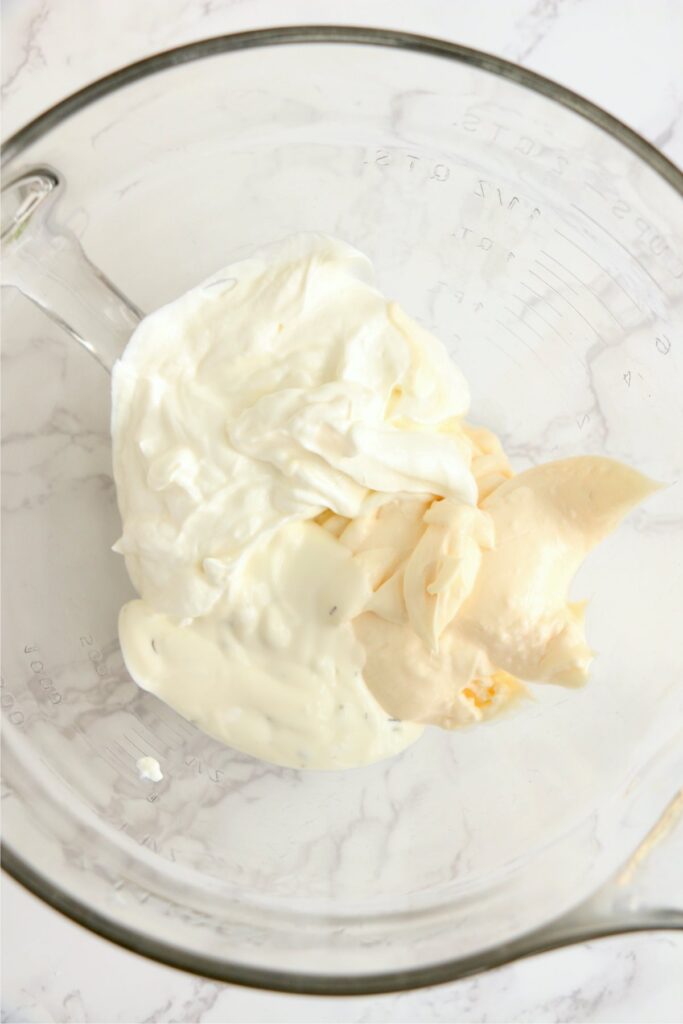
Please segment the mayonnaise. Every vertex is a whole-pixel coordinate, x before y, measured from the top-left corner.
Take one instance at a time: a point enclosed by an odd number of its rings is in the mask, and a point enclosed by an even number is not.
[[[115,550],[122,553],[139,598],[121,610],[119,629],[124,659],[134,679],[217,739],[262,759],[297,768],[347,768],[394,755],[418,738],[424,722],[453,727],[496,715],[525,693],[518,677],[574,684],[584,678],[591,655],[583,637],[583,607],[566,604],[566,587],[584,555],[652,485],[637,473],[608,460],[568,460],[513,476],[499,442],[488,430],[467,424],[468,386],[441,343],[376,290],[369,261],[350,246],[323,236],[297,236],[226,269],[141,322],[113,372],[113,469],[124,530]]]
[[[413,517],[413,530],[421,535],[416,544],[412,535],[395,556],[396,570],[373,593],[364,613],[353,622],[356,633],[365,650],[364,679],[385,708],[395,715],[450,728],[492,716],[518,700],[524,691],[518,679],[575,686],[585,682],[593,655],[584,637],[585,602],[568,602],[567,590],[585,555],[616,527],[627,512],[659,487],[635,470],[608,458],[577,457],[537,466],[501,484],[484,498],[479,509],[440,499],[423,509],[402,501],[400,515]],[[377,514],[378,531],[366,526],[363,555],[372,557],[373,542],[383,550],[384,536]],[[439,601],[445,592],[449,603],[447,616],[440,612]]]

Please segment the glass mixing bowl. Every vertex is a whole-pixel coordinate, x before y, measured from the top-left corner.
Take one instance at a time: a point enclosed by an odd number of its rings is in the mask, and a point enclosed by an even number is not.
[[[88,87],[20,131],[5,147],[6,226],[4,334],[4,864],[13,875],[55,907],[134,950],[220,979],[309,992],[366,992],[429,984],[590,934],[683,923],[681,883],[672,832],[683,773],[681,735],[681,464],[683,460],[683,185],[681,173],[633,132],[572,93],[504,61],[440,41],[365,29],[295,28],[213,39],[151,58]],[[116,628],[118,607],[132,595],[122,560],[110,550],[120,531],[109,458],[109,376],[74,336],[110,365],[141,309],[149,311],[261,244],[301,230],[327,231],[356,245],[376,262],[381,287],[442,338],[472,384],[472,417],[500,434],[516,468],[571,454],[600,453],[624,460],[670,485],[658,493],[590,557],[575,582],[575,595],[589,597],[588,637],[599,653],[588,686],[577,692],[541,686],[525,710],[479,729],[449,734],[433,729],[398,759],[345,773],[302,773],[262,764],[217,744],[132,683],[121,661]],[[135,761],[145,754],[159,759],[165,778],[156,784],[139,780]]]

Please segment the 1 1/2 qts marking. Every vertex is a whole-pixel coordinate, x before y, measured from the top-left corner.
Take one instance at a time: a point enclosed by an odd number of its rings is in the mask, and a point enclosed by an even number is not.
[[[471,194],[482,200],[494,202],[496,206],[506,211],[524,212],[532,219],[540,216],[541,210],[525,197],[514,194],[509,187],[486,179],[472,178],[466,167],[454,166],[411,152],[387,148],[380,148],[363,160],[364,166],[373,165],[381,169],[392,169],[396,171],[403,171],[421,178],[425,184],[431,182],[443,184],[456,176],[456,171],[460,172],[461,185],[466,185],[462,180],[463,172],[472,181]]]

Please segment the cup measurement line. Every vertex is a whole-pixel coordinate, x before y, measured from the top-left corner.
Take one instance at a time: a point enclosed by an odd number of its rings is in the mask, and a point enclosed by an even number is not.
[[[142,748],[131,739],[129,735],[124,734],[122,738],[127,743],[139,754],[143,756],[149,756],[149,749],[146,750]]]
[[[562,319],[562,313],[551,303],[549,299],[540,292],[536,291],[529,285],[526,282],[520,281],[520,285],[525,288],[540,300],[553,311],[560,320]]]
[[[155,745],[155,743],[159,742],[155,736],[154,742],[149,741],[146,737],[133,726],[131,726],[131,732],[132,732],[147,745],[148,749],[152,750],[157,757],[161,757],[165,756],[159,751]]]
[[[573,347],[569,341],[564,336],[550,321],[543,316],[537,308],[521,296],[514,294],[511,297],[521,303],[525,309],[537,316],[542,322],[558,336],[563,343],[573,351]]]
[[[604,309],[622,331],[625,329],[618,318],[598,293],[589,283],[582,282],[584,288]],[[541,268],[552,275],[563,284],[567,286],[578,298],[580,293],[567,281],[560,275],[547,266],[538,258],[533,261]]]
[[[552,261],[562,268],[565,272],[575,279],[579,284],[585,287],[586,283],[580,276],[573,271],[562,261],[550,253],[543,249],[539,249],[539,252],[546,258]],[[600,267],[607,275],[611,277],[608,271],[601,267]],[[539,260],[535,260],[535,262],[540,262]]]
[[[499,351],[503,355],[512,361],[520,370],[524,370],[523,364],[511,353],[496,341],[489,336],[485,340]]]
[[[157,712],[155,716],[155,722],[157,723],[157,727],[162,727],[168,731],[173,737],[176,745],[185,743],[193,735],[190,730],[185,734],[173,725],[167,721],[166,716]]]
[[[169,750],[173,750],[182,745],[186,742],[185,738],[171,728],[167,723],[162,720],[158,720],[156,735],[164,742]],[[159,735],[159,730],[163,728],[167,730],[167,732],[172,738],[170,741]]]
[[[98,756],[103,756],[103,751],[107,751],[112,756],[112,752],[108,750],[108,748],[103,745],[99,745],[92,740],[88,733],[79,727],[77,727],[79,737],[80,737],[89,748],[92,753]]]
[[[596,187],[592,184],[588,182],[584,181],[584,186],[592,191],[599,196],[603,200],[607,197]]]
[[[579,291],[568,281],[550,267],[545,264],[539,259],[535,258],[533,262],[543,269],[567,287],[579,298]],[[584,281],[580,283],[586,287]]]
[[[626,331],[625,327],[599,294],[590,286],[586,284],[586,288],[593,297],[603,308],[606,312],[614,321],[621,331]]]
[[[639,258],[633,253],[610,231],[580,207],[572,202],[571,207],[583,215],[587,220],[601,230],[635,262],[663,295],[667,295],[661,285]]]
[[[530,269],[529,274],[539,280],[547,287],[561,298],[591,329],[599,340],[606,343],[597,329],[573,303],[560,291],[534,271]]]
[[[181,718],[178,730],[183,742],[187,742],[192,739],[196,738],[196,727],[186,723]]]
[[[123,772],[132,774],[131,766],[124,761],[116,752],[107,746],[102,748],[102,749],[108,756],[114,767]]]
[[[129,729],[141,740],[145,743],[151,743],[160,742],[167,745],[165,741],[154,732],[145,722],[134,714],[134,720]],[[163,721],[155,716],[155,721],[159,721],[164,725]]]
[[[125,763],[128,764],[127,760],[128,758],[132,759],[132,755],[120,744],[118,740],[112,740],[111,742],[112,748],[117,748],[118,751],[120,751],[122,759],[124,759]]]
[[[535,328],[530,325],[523,315],[514,310],[506,306],[502,308],[524,326],[542,342],[545,340],[542,334],[539,333]],[[523,302],[524,310],[531,308],[525,303]]]
[[[639,314],[642,312],[641,308],[629,292],[614,275],[579,244],[557,228],[553,228],[555,232],[597,266],[622,292],[634,306]],[[544,250],[540,250],[541,253],[551,259],[563,266],[556,258]],[[573,271],[567,271],[574,276]]]
[[[533,346],[514,331],[505,323],[501,320],[496,320],[495,322],[509,333],[532,354],[541,365],[546,365]]]
[[[188,739],[193,739],[196,735],[196,728],[181,716],[172,711],[166,704],[162,703],[163,715],[156,716],[170,728],[177,732],[183,740]],[[171,716],[171,722],[167,721],[167,716]]]

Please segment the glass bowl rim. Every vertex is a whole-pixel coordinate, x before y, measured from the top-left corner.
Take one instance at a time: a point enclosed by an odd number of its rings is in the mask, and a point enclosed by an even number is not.
[[[9,167],[28,147],[73,114],[122,87],[163,70],[209,57],[242,50],[287,44],[343,44],[387,47],[434,56],[473,66],[537,92],[579,114],[628,148],[683,197],[683,172],[657,148],[617,118],[579,94],[539,74],[497,56],[453,42],[392,29],[335,25],[299,25],[260,29],[211,37],[154,54],[110,73],[65,98],[19,129],[2,146],[2,167]],[[618,921],[597,923],[578,933],[556,932],[543,927],[501,946],[423,967],[357,976],[333,975],[256,968],[189,951],[145,935],[92,909],[36,870],[4,842],[0,848],[3,869],[22,886],[57,911],[96,934],[138,954],[167,965],[220,981],[260,989],[324,996],[377,994],[441,984],[563,945],[623,932],[626,926]],[[629,930],[657,927],[656,921],[631,924]]]

